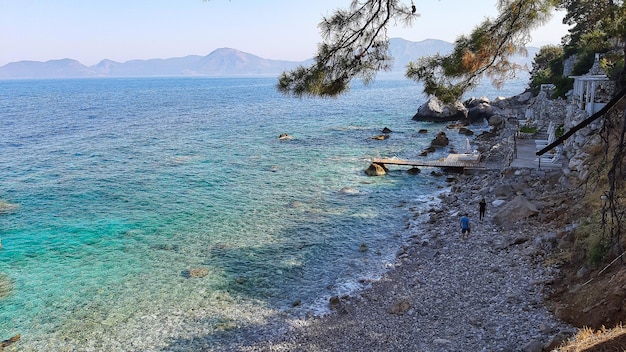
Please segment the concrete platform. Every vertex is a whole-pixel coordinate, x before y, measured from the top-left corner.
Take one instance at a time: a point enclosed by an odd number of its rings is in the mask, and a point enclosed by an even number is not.
[[[535,139],[516,139],[517,152],[514,155],[510,166],[513,168],[524,168],[547,169],[559,169],[563,167],[564,159],[562,155],[556,162],[552,162],[551,158],[545,153],[540,162],[534,161],[539,158],[536,154],[537,150],[535,142]]]

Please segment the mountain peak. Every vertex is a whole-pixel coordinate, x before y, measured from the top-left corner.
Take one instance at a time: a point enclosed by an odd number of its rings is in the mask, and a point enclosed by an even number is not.
[[[222,47],[214,50],[206,56],[192,55],[181,57],[162,59],[132,60],[122,63],[106,59],[93,66],[88,67],[73,59],[67,58],[43,62],[31,61],[22,61],[10,63],[0,67],[0,79],[38,78],[91,77],[194,76],[277,75],[284,71],[311,64],[311,59],[299,62],[267,59],[229,47]],[[409,62],[414,61],[421,57],[439,54],[445,55],[451,52],[453,45],[445,41],[434,39],[426,39],[419,42],[408,41],[401,38],[390,38],[389,54],[394,58],[394,65],[391,72],[404,73]]]

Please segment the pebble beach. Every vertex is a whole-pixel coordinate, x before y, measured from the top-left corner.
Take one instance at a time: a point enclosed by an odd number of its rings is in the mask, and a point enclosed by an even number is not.
[[[353,295],[331,299],[332,314],[291,322],[271,338],[258,337],[259,341],[234,347],[234,351],[488,351],[552,351],[575,332],[575,328],[559,321],[546,307],[544,298],[559,269],[548,264],[549,255],[557,246],[558,225],[547,220],[553,212],[549,208],[551,196],[557,197],[561,188],[557,183],[561,170],[538,173],[527,171],[507,173],[497,169],[474,175],[456,175],[449,192],[441,195],[441,205],[428,211],[428,224],[416,227],[410,240],[399,252],[395,266],[369,288]],[[492,204],[494,200],[509,200],[521,194],[542,209],[543,217],[530,217],[505,227],[495,225],[494,216],[500,209]],[[462,241],[459,220],[466,212],[471,218],[472,232],[468,239]],[[479,203],[483,196],[488,200],[486,218],[479,222]]]

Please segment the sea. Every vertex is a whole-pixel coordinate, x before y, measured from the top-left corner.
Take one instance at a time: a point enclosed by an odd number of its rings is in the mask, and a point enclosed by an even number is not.
[[[424,223],[424,214],[438,202],[438,193],[446,191],[446,179],[428,169],[415,176],[399,165],[382,177],[368,177],[364,172],[373,157],[417,158],[438,132],[444,131],[451,140],[451,148],[463,149],[467,139],[443,124],[416,122],[411,119],[426,98],[417,83],[400,77],[381,78],[368,85],[354,82],[349,92],[336,98],[293,98],[276,92],[277,77],[184,78],[181,77],[20,80],[0,81],[0,202],[6,210],[0,214],[0,341],[21,334],[14,351],[191,351],[238,343],[246,333],[285,320],[328,313],[329,297],[346,295],[367,286],[394,265],[398,250]],[[474,96],[511,96],[522,92],[526,82],[519,80],[497,90],[487,83],[470,93]],[[386,140],[374,139],[386,127],[393,131]],[[450,149],[443,149],[425,158],[441,158]],[[471,126],[477,132],[490,129],[486,125]],[[284,132],[292,138],[278,139]]]

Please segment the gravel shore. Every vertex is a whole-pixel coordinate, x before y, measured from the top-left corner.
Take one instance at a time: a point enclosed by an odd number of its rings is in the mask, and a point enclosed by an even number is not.
[[[546,309],[542,298],[559,269],[545,264],[549,254],[558,244],[557,232],[545,219],[550,210],[545,207],[541,220],[536,216],[516,222],[508,231],[494,223],[494,214],[499,210],[491,203],[497,199],[511,199],[522,192],[541,208],[551,192],[558,193],[546,174],[544,183],[529,175],[505,178],[500,171],[492,171],[475,176],[458,175],[450,193],[443,196],[440,208],[429,210],[430,222],[413,229],[411,240],[399,253],[396,265],[370,288],[348,297],[341,297],[330,303],[334,313],[325,316],[293,321],[276,336],[249,344],[239,345],[235,351],[526,351],[535,352],[552,350],[574,333],[574,328],[559,321]],[[472,220],[472,233],[468,240],[461,240],[459,219],[467,212]],[[478,221],[478,203],[483,196],[489,201],[485,220]]]

